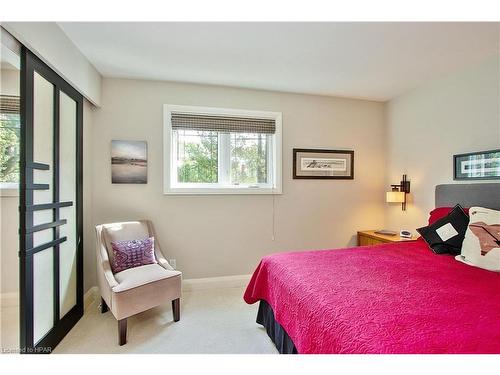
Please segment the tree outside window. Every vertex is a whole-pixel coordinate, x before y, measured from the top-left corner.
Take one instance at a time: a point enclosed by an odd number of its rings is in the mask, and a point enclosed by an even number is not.
[[[20,118],[19,114],[4,113],[0,113],[0,183],[19,183],[19,156],[20,134]]]
[[[177,182],[182,183],[218,183],[220,178],[219,171],[220,133],[191,130],[174,131],[177,166]],[[268,141],[266,134],[235,133],[229,133],[229,139],[228,150],[224,154],[230,158],[229,164],[230,168],[229,182],[234,185],[268,183],[268,167],[267,163]]]

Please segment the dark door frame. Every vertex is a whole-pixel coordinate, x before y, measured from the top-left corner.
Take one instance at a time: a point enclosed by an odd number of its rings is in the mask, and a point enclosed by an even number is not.
[[[83,170],[82,166],[83,146],[82,140],[83,122],[83,96],[23,45],[21,52],[21,101],[20,105],[21,119],[20,174],[20,199],[19,203],[20,219],[19,227],[20,245],[20,353],[50,353],[55,347],[83,315],[83,209],[82,205],[83,191]],[[33,160],[34,76],[35,71],[54,85],[54,107],[53,172],[53,203],[33,205],[33,191],[48,189],[49,185],[36,183],[33,179],[33,170],[48,170],[49,166]],[[76,119],[76,202],[59,202],[59,98],[60,90],[77,102]],[[64,317],[60,317],[59,304],[59,244],[65,241],[65,237],[59,239],[59,227],[66,224],[66,220],[59,220],[59,208],[73,205],[76,204],[77,265],[76,269],[77,303]],[[48,248],[53,248],[54,322],[52,329],[38,342],[34,342],[33,290],[34,286],[33,269],[33,254]],[[53,222],[45,224],[33,226],[33,211],[51,208],[53,212]],[[33,248],[33,232],[53,228],[53,241]]]

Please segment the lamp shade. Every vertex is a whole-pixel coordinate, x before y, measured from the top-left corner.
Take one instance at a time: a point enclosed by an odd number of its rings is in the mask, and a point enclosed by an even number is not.
[[[390,192],[386,192],[386,202],[391,203],[403,203],[405,200],[405,193],[403,192],[396,191],[392,191]]]

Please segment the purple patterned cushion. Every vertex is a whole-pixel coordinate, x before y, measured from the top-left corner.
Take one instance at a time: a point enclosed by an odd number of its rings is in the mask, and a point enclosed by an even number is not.
[[[111,264],[111,266],[113,273],[118,273],[127,269],[149,264],[157,263],[154,253],[154,237],[139,240],[113,241],[111,243],[113,254],[113,258]]]

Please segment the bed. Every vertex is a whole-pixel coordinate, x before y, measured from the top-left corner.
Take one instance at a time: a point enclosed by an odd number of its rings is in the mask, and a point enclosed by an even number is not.
[[[437,255],[430,251],[422,239],[413,241],[343,249],[308,251],[274,254],[263,258],[255,271],[245,292],[244,299],[249,304],[260,302],[257,322],[263,325],[280,353],[482,353],[500,353],[500,274],[467,265],[455,260],[453,256]],[[436,186],[436,207],[449,206],[459,203],[465,207],[478,205],[500,210],[500,184],[456,184]]]

